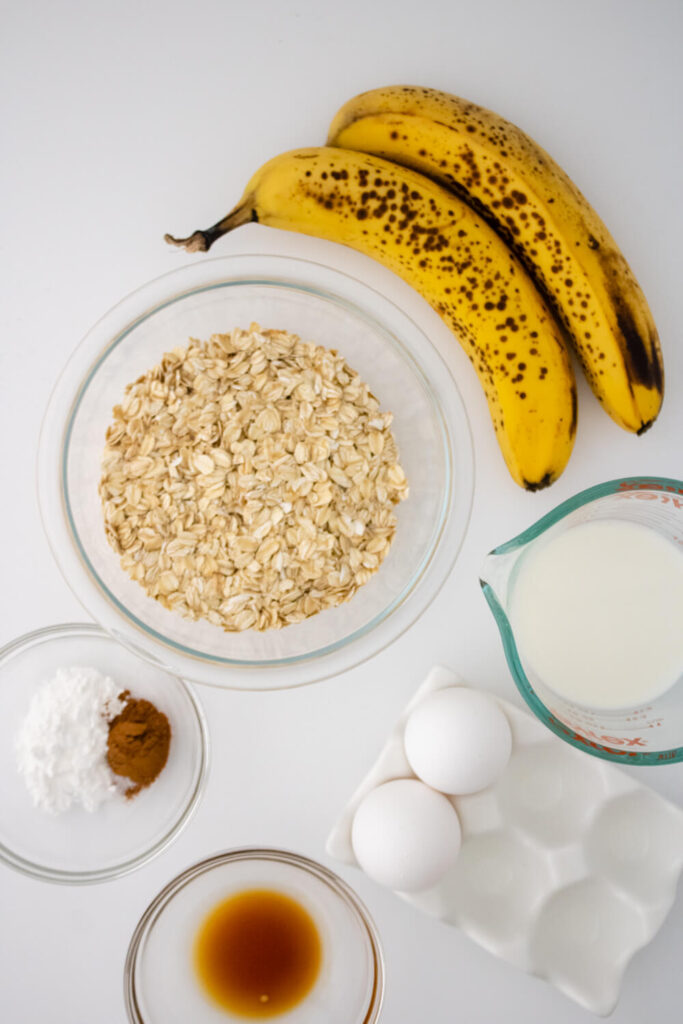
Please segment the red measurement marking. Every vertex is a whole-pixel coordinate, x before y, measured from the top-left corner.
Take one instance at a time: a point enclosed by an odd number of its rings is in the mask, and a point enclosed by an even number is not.
[[[676,509],[683,509],[683,503],[679,498],[666,493],[647,493],[643,491],[635,491],[631,490],[621,492],[616,495],[617,499],[625,500],[656,501],[662,504],[667,504],[671,503]],[[678,491],[677,494],[683,494],[683,491]]]
[[[683,488],[677,488],[671,485],[663,486],[652,481],[641,480],[622,481],[619,486],[619,492],[623,492],[639,490],[665,491],[683,495]]]
[[[614,749],[614,747],[639,748],[647,748],[647,744],[643,737],[618,737],[598,734],[588,729],[581,733],[577,732],[574,728],[569,727],[553,713],[551,720],[562,732],[573,740],[594,749],[606,749],[605,744],[613,752],[626,757],[634,757],[638,754],[628,752],[630,750]]]

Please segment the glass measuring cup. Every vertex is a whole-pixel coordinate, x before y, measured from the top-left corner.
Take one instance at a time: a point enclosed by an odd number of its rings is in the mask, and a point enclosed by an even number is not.
[[[606,710],[575,703],[557,694],[545,684],[518,650],[509,615],[520,560],[526,551],[542,536],[548,537],[583,523],[599,519],[624,520],[650,527],[674,543],[683,546],[683,481],[656,477],[633,477],[606,482],[583,491],[561,504],[521,534],[490,552],[485,561],[480,582],[499,629],[507,661],[518,689],[533,713],[558,736],[578,748],[610,761],[640,764],[672,763],[683,760],[683,675],[662,695],[636,706]]]

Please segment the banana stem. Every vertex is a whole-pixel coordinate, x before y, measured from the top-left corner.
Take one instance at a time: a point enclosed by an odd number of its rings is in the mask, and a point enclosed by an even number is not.
[[[165,234],[164,238],[166,242],[183,248],[189,252],[206,252],[221,237],[234,229],[252,221],[258,221],[256,213],[250,200],[246,199],[239,204],[221,220],[207,229],[196,231],[186,238],[177,238],[169,234]]]

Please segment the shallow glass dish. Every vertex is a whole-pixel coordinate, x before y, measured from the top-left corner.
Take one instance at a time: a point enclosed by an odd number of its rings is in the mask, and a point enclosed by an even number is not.
[[[473,456],[467,415],[450,370],[423,332],[389,300],[353,278],[316,263],[283,257],[247,255],[202,261],[163,276],[124,299],[92,329],[71,358],[50,399],[40,440],[38,476],[41,513],[53,554],[77,597],[102,626],[122,643],[172,673],[209,684],[239,689],[263,689],[299,685],[334,675],[370,657],[396,639],[428,607],[450,572],[467,529],[473,490]],[[126,385],[156,364],[168,349],[257,321],[265,328],[282,328],[339,351],[370,386],[384,409],[395,413],[393,428],[411,494],[397,509],[398,525],[392,548],[378,572],[349,602],[278,631],[227,633],[205,620],[191,621],[162,607],[125,573],[106,539],[98,491],[101,453],[113,406],[121,400]]]
[[[194,939],[206,915],[219,903],[240,891],[268,888],[284,894],[301,904],[315,921],[321,939],[322,959],[319,975],[309,994],[296,1007],[267,1019],[297,1024],[372,1024],[379,1019],[384,989],[383,961],[379,938],[367,910],[357,896],[336,874],[314,861],[286,851],[274,849],[238,849],[218,854],[190,867],[170,882],[158,895],[144,913],[131,939],[125,964],[124,995],[130,1024],[226,1024],[246,1019],[215,1005],[203,990],[194,970],[193,953]]]
[[[0,649],[0,861],[26,874],[53,882],[72,883],[98,882],[119,877],[141,866],[168,846],[188,822],[200,799],[207,770],[208,744],[203,715],[188,686],[183,681],[139,660],[94,624],[55,625],[26,635]],[[15,739],[34,693],[60,668],[90,665],[130,690],[133,696],[150,700],[168,716],[173,734],[167,764],[155,782],[130,800],[115,796],[91,813],[77,806],[53,816],[35,807],[15,764]]]

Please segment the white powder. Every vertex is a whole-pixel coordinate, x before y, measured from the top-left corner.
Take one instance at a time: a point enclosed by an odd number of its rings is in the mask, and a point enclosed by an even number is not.
[[[115,794],[118,787],[106,759],[109,722],[123,709],[125,702],[120,699],[122,687],[93,668],[85,667],[57,669],[55,674],[34,696],[16,739],[17,766],[35,805],[45,811],[54,814],[65,811],[73,804],[79,804],[89,811],[94,811],[102,802]]]

